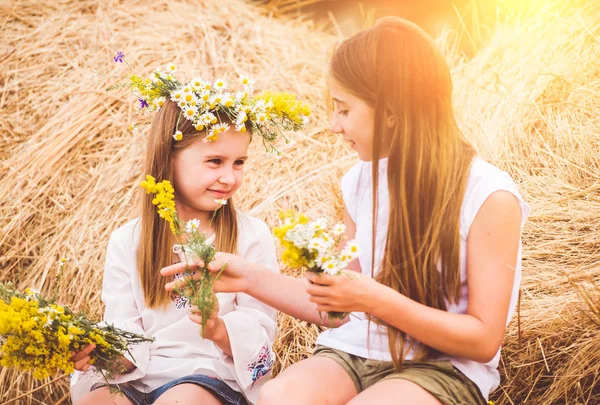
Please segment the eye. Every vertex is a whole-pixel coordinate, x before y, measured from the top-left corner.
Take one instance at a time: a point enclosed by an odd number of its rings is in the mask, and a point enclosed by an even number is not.
[[[235,165],[242,166],[245,164],[245,161],[240,159],[241,160],[236,160],[234,163]]]
[[[208,159],[208,163],[217,164],[215,165],[220,165],[222,162],[222,160],[218,158],[214,158],[209,160]]]
[[[347,116],[348,112],[348,110],[340,110],[338,113],[343,116]]]

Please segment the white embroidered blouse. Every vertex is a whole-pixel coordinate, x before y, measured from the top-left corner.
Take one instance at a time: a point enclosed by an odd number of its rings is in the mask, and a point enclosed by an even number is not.
[[[132,372],[118,376],[115,382],[122,383],[128,382],[143,392],[149,392],[170,381],[191,374],[198,373],[221,379],[233,389],[242,393],[252,403],[256,402],[259,389],[270,377],[270,372],[274,362],[272,347],[277,331],[276,310],[243,293],[217,293],[220,308],[219,315],[225,323],[231,344],[232,356],[227,355],[211,341],[200,337],[200,326],[188,319],[190,305],[185,298],[176,297],[166,310],[150,309],[146,307],[136,264],[136,251],[139,239],[140,225],[138,218],[113,231],[108,244],[102,291],[102,299],[106,307],[104,321],[123,329],[155,338],[155,341],[133,346],[132,350],[133,358],[126,356],[137,365]],[[274,243],[269,229],[263,221],[238,211],[238,227],[239,231],[238,254],[252,262],[259,263],[277,273],[278,267]],[[88,392],[93,384],[102,381],[102,377],[91,369],[84,373],[76,372],[71,376],[71,393],[73,402]]]

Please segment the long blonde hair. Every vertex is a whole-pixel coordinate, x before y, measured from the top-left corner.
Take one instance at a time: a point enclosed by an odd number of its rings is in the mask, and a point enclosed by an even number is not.
[[[371,29],[363,31],[341,43],[334,53],[330,66],[330,75],[347,90],[374,108],[373,172],[373,217],[376,218],[379,160],[382,155],[382,140],[389,141],[389,154],[387,174],[390,210],[385,249],[380,269],[374,276],[377,281],[424,305],[446,311],[446,301],[457,302],[460,295],[460,211],[470,168],[475,152],[456,125],[452,105],[452,82],[447,64],[431,38],[416,25],[398,17],[387,17],[379,20]],[[401,369],[406,351],[412,348],[415,360],[436,357],[436,350],[410,340],[407,344],[405,333],[388,325],[389,348],[395,366]],[[375,240],[377,221],[373,220],[372,263],[375,263]],[[374,319],[379,325],[385,322]]]
[[[141,190],[141,229],[140,238],[137,254],[137,265],[146,306],[150,308],[166,307],[170,300],[170,293],[163,287],[169,280],[159,273],[160,269],[173,263],[173,254],[171,248],[175,241],[168,224],[158,216],[156,208],[152,203],[152,196]],[[172,157],[175,150],[185,148],[199,138],[202,133],[198,132],[189,120],[181,118],[177,126],[180,110],[174,102],[167,100],[152,122],[149,135],[143,173],[152,175],[157,181],[168,180],[173,184],[173,172]],[[218,210],[213,221],[215,232],[215,245],[219,251],[236,253],[238,237],[237,217],[233,202],[230,198],[227,204]],[[175,131],[176,125],[183,134],[183,139],[175,142],[172,137]]]

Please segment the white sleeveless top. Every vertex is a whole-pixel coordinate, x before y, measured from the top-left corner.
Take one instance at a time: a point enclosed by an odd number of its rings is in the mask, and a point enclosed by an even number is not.
[[[448,312],[465,314],[467,309],[467,271],[466,260],[467,238],[470,227],[483,203],[493,193],[500,190],[508,191],[516,196],[520,203],[522,213],[521,228],[530,212],[530,207],[522,200],[516,185],[507,173],[476,157],[472,165],[461,210],[460,227],[460,252],[461,294],[457,304],[447,303]],[[359,162],[348,171],[342,179],[342,192],[345,205],[356,226],[355,239],[362,248],[359,260],[363,274],[371,277],[372,199],[372,162]],[[327,330],[319,336],[316,343],[362,357],[376,360],[391,361],[386,328],[370,321],[370,344],[367,345],[369,323],[363,313],[353,313],[350,317],[350,321],[338,328]],[[477,385],[486,400],[491,392],[499,386],[500,378],[497,369],[500,357],[500,349],[490,363],[481,363],[463,358],[449,356],[441,357],[449,360],[464,374]],[[379,161],[379,200],[375,260],[375,273],[379,269],[387,234],[389,211],[389,195],[387,187],[387,158]],[[519,246],[515,275],[507,322],[511,319],[516,307],[521,276],[521,247]],[[408,360],[412,357],[409,351],[404,359]]]

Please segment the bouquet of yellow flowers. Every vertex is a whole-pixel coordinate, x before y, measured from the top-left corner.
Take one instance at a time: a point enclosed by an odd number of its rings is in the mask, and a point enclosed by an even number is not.
[[[98,324],[90,321],[84,314],[73,312],[69,307],[57,304],[54,299],[48,299],[28,289],[23,293],[14,289],[12,283],[0,284],[0,367],[14,367],[24,372],[33,371],[33,378],[43,379],[60,371],[70,374],[74,371],[74,364],[71,358],[73,352],[79,352],[90,344],[95,344],[96,348],[90,355],[96,371],[101,373],[106,380],[125,370],[123,365],[118,361],[125,352],[129,352],[129,345],[155,340],[107,325]]]
[[[282,225],[274,229],[274,233],[284,248],[282,255],[282,262],[291,267],[300,267],[310,271],[319,273],[323,272],[332,275],[340,275],[350,261],[358,257],[359,250],[355,240],[348,240],[341,252],[338,247],[345,231],[345,225],[340,223],[328,230],[326,219],[320,219],[312,221],[305,215],[292,210],[281,213]],[[348,313],[336,312],[329,312],[328,317],[336,319],[344,319]]]
[[[207,242],[205,234],[199,231],[200,221],[196,219],[188,220],[185,227],[177,215],[174,198],[174,189],[168,179],[157,183],[154,177],[147,175],[145,180],[141,184],[148,194],[155,194],[153,204],[157,206],[159,216],[169,223],[171,231],[181,243],[175,244],[174,251],[183,257],[187,266],[185,274],[176,281],[173,292],[187,299],[193,308],[200,312],[202,319],[202,334],[204,338],[204,327],[211,314],[215,309],[218,302],[212,288],[221,273],[213,275],[206,267],[212,260],[217,250],[212,243]],[[199,277],[193,277],[194,272],[190,271],[189,264],[199,259],[206,265],[200,271]],[[216,203],[223,205],[227,204],[227,200],[216,199]],[[214,211],[212,220],[217,211]]]

